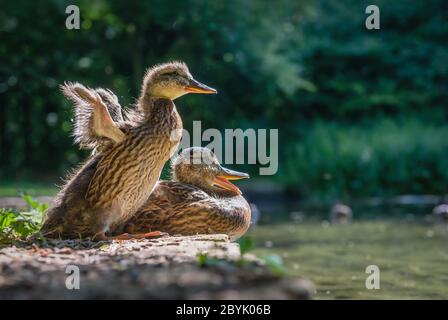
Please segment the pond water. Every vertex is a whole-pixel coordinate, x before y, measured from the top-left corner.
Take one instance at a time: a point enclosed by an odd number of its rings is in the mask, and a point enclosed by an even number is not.
[[[420,206],[400,208],[354,208],[354,221],[347,225],[333,225],[329,224],[324,213],[307,209],[290,213],[272,214],[263,214],[259,224],[253,227],[247,234],[255,243],[254,253],[258,255],[275,254],[281,257],[289,275],[298,276],[311,280],[316,286],[315,299],[448,299],[448,227],[433,224],[424,213],[429,210]],[[365,269],[369,265],[378,265],[380,272],[380,290],[366,289],[365,283],[368,276]]]

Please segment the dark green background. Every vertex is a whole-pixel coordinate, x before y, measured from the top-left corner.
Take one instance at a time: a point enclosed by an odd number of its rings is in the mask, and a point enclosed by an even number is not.
[[[104,86],[116,92],[123,104],[130,104],[137,97],[143,73],[148,66],[173,59],[186,61],[195,78],[219,89],[217,97],[190,96],[179,99],[177,103],[186,128],[191,128],[192,120],[202,120],[203,128],[279,128],[279,147],[280,161],[278,174],[268,178],[282,184],[292,193],[307,196],[326,196],[330,197],[375,195],[445,193],[448,182],[448,107],[448,1],[366,1],[350,0],[318,1],[69,1],[16,1],[0,1],[0,179],[27,180],[58,176],[84,159],[88,153],[79,151],[70,138],[72,109],[59,92],[58,85],[67,80],[78,81],[91,86]],[[77,3],[81,10],[82,30],[65,30],[65,6]],[[381,30],[369,31],[364,27],[365,9],[368,4],[377,4],[381,11]],[[258,165],[238,166],[256,176]]]

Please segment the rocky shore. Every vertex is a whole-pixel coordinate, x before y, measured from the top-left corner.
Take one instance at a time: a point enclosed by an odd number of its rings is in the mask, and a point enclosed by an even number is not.
[[[148,240],[110,241],[96,242],[69,240],[36,244],[28,243],[20,243],[0,248],[0,299],[236,299],[310,299],[314,291],[313,284],[304,279],[278,276],[254,256],[248,255],[241,256],[239,244],[230,242],[226,235],[199,235],[190,237],[170,236]]]

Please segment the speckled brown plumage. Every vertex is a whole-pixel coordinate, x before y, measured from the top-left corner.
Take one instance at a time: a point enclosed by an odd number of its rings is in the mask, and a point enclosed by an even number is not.
[[[214,177],[221,175],[221,167],[212,153],[206,148],[191,148],[183,151],[181,155],[173,163],[174,179],[179,181],[163,181],[159,182],[151,195],[143,206],[123,227],[125,232],[134,233],[146,232],[154,230],[175,234],[187,235],[220,233],[227,234],[234,239],[243,235],[249,227],[251,218],[251,211],[249,205],[242,195],[232,190],[224,190],[213,186]],[[204,157],[214,157],[208,164],[188,164],[184,162],[186,157],[192,150],[200,153]],[[240,178],[249,176],[225,168],[227,173],[239,174]]]
[[[86,162],[68,181],[56,198],[55,202],[46,212],[42,229],[43,234],[48,237],[61,237],[65,238],[88,237],[103,239],[110,228],[114,228],[132,215],[147,200],[160,176],[164,164],[170,157],[176,148],[181,138],[182,123],[180,117],[172,100],[188,92],[189,85],[193,80],[185,64],[179,63],[171,63],[151,69],[145,76],[141,94],[131,125],[127,125],[124,140],[100,151]],[[89,120],[84,125],[90,125]]]
[[[247,202],[242,196],[229,193],[224,191],[220,194],[216,194],[212,196],[197,187],[182,183],[171,181],[161,181],[157,185],[154,191],[141,209],[126,224],[124,228],[124,232],[135,233],[146,232],[155,230],[169,233],[170,234],[193,235],[198,234],[213,234],[218,233],[227,234],[233,238],[237,238],[243,235],[247,230],[250,224],[250,208]]]
[[[77,237],[101,236],[109,227],[126,219],[139,208],[148,197],[159,178],[164,164],[171,156],[170,151],[178,145],[180,139],[171,140],[171,131],[177,129],[182,129],[182,124],[173,102],[166,99],[160,99],[155,102],[152,114],[145,122],[129,130],[124,141],[93,157],[86,164],[68,183],[57,198],[56,204],[49,209],[42,229],[46,236]]]

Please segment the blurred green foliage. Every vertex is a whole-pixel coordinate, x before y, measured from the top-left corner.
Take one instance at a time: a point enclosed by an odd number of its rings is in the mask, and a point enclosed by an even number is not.
[[[58,85],[67,80],[78,81],[94,87],[101,86],[111,88],[125,105],[132,103],[137,96],[145,67],[176,58],[186,61],[195,77],[219,90],[217,97],[189,96],[178,103],[186,129],[190,129],[192,120],[202,120],[202,128],[279,128],[279,173],[271,178],[284,184],[291,192],[307,196],[316,194],[336,197],[401,193],[443,193],[448,182],[448,176],[442,169],[447,165],[448,145],[442,137],[447,133],[448,59],[448,2],[441,0],[419,1],[375,1],[381,11],[381,30],[369,31],[364,27],[365,9],[371,2],[355,0],[311,1],[205,1],[195,0],[173,1],[65,1],[49,0],[36,2],[18,0],[2,2],[0,14],[0,178],[19,178],[31,174],[60,173],[80,162],[87,155],[73,146],[70,134],[72,113],[69,104],[59,92]],[[81,12],[82,30],[65,30],[65,7],[70,4],[79,4]],[[246,170],[257,173],[256,166],[247,166]]]
[[[291,153],[291,157],[287,163],[289,175],[284,177],[284,181],[292,185],[300,178],[307,182],[305,187],[314,190],[316,197],[327,197],[331,200],[337,197],[347,198],[354,194],[361,195],[369,195],[378,194],[379,185],[381,188],[380,195],[387,196],[412,192],[419,194],[431,192],[438,194],[445,194],[448,178],[448,160],[447,156],[448,144],[448,127],[435,126],[415,120],[396,122],[389,120],[379,120],[371,126],[353,126],[344,128],[340,123],[318,122],[303,140]]]

